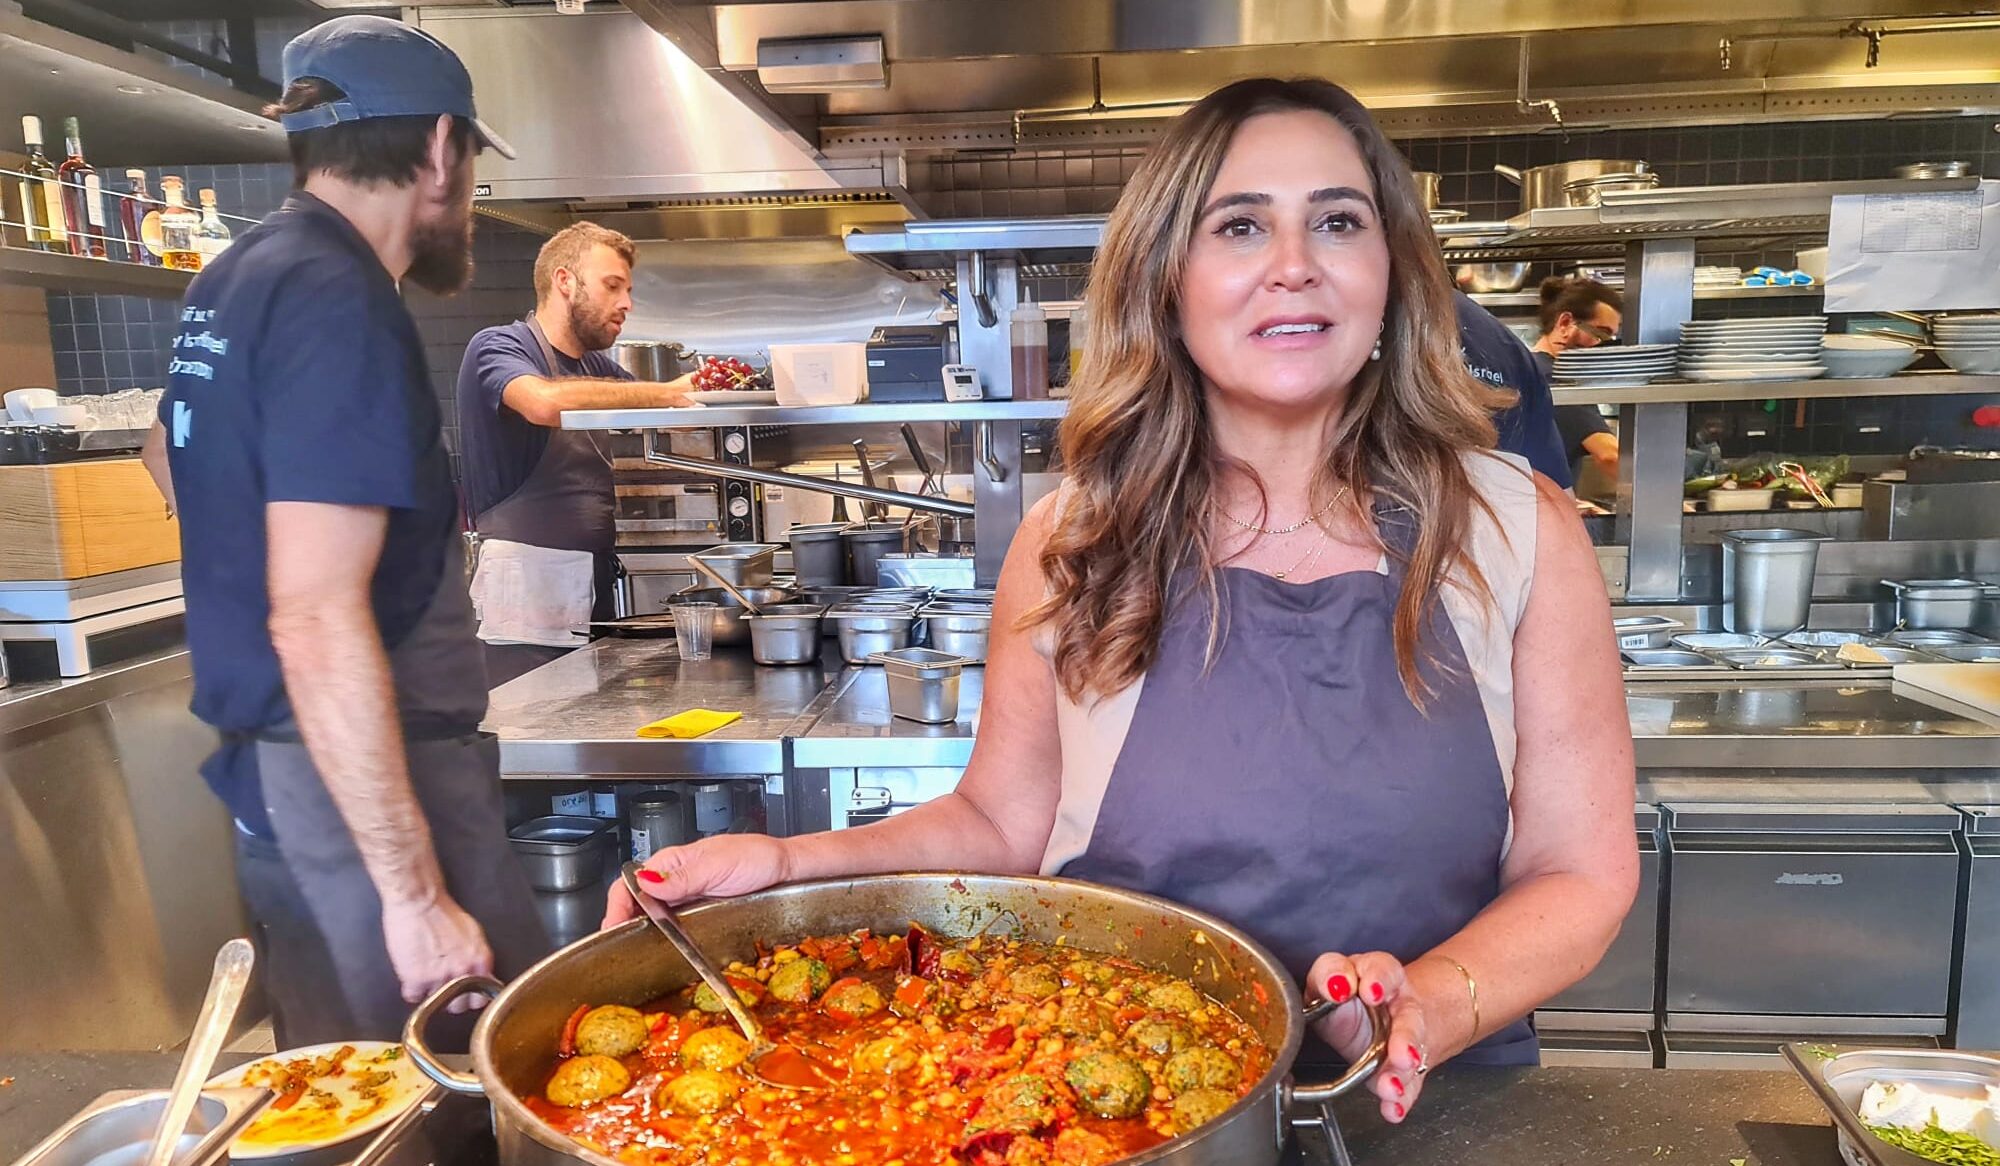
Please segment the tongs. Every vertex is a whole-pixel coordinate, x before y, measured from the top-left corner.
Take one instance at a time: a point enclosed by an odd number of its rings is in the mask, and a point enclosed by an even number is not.
[[[1822,508],[1831,508],[1833,504],[1824,490],[1803,466],[1792,462],[1781,462],[1775,467],[1780,473],[1803,486],[1810,497]]]

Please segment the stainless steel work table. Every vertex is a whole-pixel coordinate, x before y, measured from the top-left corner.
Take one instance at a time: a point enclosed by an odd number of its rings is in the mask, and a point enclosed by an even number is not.
[[[1802,681],[1744,681],[1732,683],[1628,682],[1626,696],[1639,769],[1933,769],[2000,768],[2000,720],[1969,711],[1954,711],[1937,698],[1882,680],[1849,683],[1837,679]]]
[[[502,772],[512,778],[559,775],[779,774],[785,770],[785,745],[809,724],[808,710],[827,689],[830,677],[823,664],[781,668],[756,666],[746,649],[719,649],[710,661],[680,661],[672,639],[603,639],[505,684],[492,692],[486,727],[500,738]],[[649,722],[695,707],[744,715],[732,724],[693,740],[638,738],[635,730]]]
[[[798,768],[855,768],[888,766],[918,768],[962,768],[970,761],[983,693],[984,667],[967,667],[961,675],[959,718],[951,724],[931,725],[895,717],[889,711],[886,674],[878,667],[849,667],[836,680],[829,699],[805,732],[793,744],[793,761]]]

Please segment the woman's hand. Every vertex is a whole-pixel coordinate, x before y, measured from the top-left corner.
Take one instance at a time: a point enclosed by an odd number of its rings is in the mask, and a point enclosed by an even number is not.
[[[1313,1026],[1319,1037],[1351,1062],[1365,1053],[1373,1035],[1363,1000],[1378,1006],[1387,1014],[1390,1027],[1386,1059],[1369,1082],[1385,1121],[1402,1123],[1416,1104],[1430,1066],[1430,1017],[1403,964],[1391,955],[1378,952],[1351,957],[1333,953],[1321,954],[1309,971],[1306,991],[1309,1000],[1324,999],[1342,1005]]]
[[[692,844],[664,849],[651,856],[638,873],[638,881],[646,894],[673,905],[697,898],[739,896],[790,880],[790,860],[782,840],[759,834],[729,834],[704,838]],[[612,883],[602,928],[613,927],[640,914],[637,905],[631,900],[621,881]]]

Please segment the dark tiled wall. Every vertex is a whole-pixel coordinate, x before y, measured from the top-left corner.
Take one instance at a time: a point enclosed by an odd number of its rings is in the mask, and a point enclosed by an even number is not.
[[[447,447],[453,451],[454,471],[459,448],[456,406],[456,381],[467,342],[481,329],[520,318],[533,308],[532,269],[543,238],[526,231],[483,219],[477,220],[474,249],[475,269],[473,286],[453,297],[437,297],[412,287],[404,293],[424,342],[433,383],[442,404]]]

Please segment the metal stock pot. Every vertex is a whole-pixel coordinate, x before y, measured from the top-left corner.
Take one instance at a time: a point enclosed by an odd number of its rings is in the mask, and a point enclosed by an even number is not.
[[[1300,1084],[1289,1078],[1308,1024],[1332,1007],[1323,1003],[1306,1012],[1298,988],[1275,958],[1249,937],[1223,922],[1164,900],[1103,886],[1064,879],[936,873],[887,875],[794,884],[735,899],[706,902],[679,912],[687,931],[713,960],[754,959],[754,945],[866,928],[897,934],[916,921],[941,936],[968,937],[981,931],[1123,955],[1188,980],[1237,1013],[1273,1050],[1273,1068],[1221,1118],[1124,1162],[1130,1164],[1267,1166],[1279,1160],[1291,1104],[1318,1104],[1361,1084],[1384,1060],[1387,1026],[1383,1013],[1370,1008],[1375,1041],[1345,1074],[1333,1082]],[[563,948],[505,987],[489,977],[464,977],[442,987],[413,1013],[403,1036],[414,1059],[435,1081],[456,1092],[485,1096],[491,1104],[501,1166],[624,1166],[615,1159],[573,1141],[536,1118],[522,1100],[541,1091],[556,1061],[555,1047],[566,1018],[581,1004],[641,1004],[694,982],[693,972],[643,917]],[[493,995],[473,1032],[471,1075],[447,1068],[424,1041],[427,1023],[451,1001],[465,993]]]

